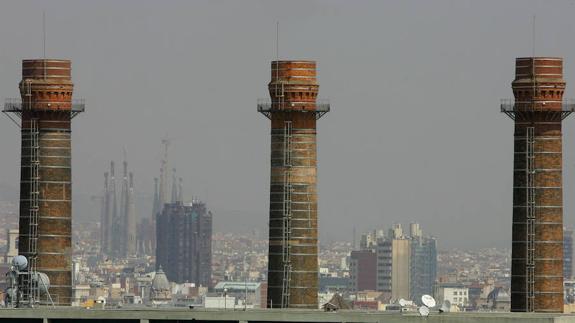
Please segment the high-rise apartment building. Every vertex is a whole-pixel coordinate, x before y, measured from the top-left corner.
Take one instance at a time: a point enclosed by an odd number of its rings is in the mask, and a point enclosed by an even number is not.
[[[436,278],[437,263],[436,238],[423,237],[419,229],[419,235],[414,235],[413,230],[410,239],[411,248],[410,267],[411,282],[410,287],[410,299],[419,301],[424,294],[430,294],[433,292]]]
[[[411,272],[410,268],[411,262],[411,241],[403,236],[401,236],[390,239],[391,247],[391,299],[410,299],[410,287],[412,283],[418,283],[411,281]]]
[[[423,236],[422,230],[417,223],[411,223],[410,228],[410,235],[405,234],[401,225],[397,224],[389,230],[387,235],[382,234],[383,230],[377,230],[362,236],[362,246],[366,249],[352,252],[352,257],[350,269],[351,282],[350,291],[359,291],[353,287],[359,286],[359,282],[367,280],[361,275],[376,272],[375,286],[378,291],[384,292],[386,296],[392,300],[396,300],[401,298],[419,301],[422,294],[432,294],[436,276],[437,258],[435,238]],[[374,263],[364,260],[370,252],[374,252],[376,259]]]
[[[369,290],[377,290],[377,258],[374,250],[355,250],[351,252],[350,261],[350,274],[349,289],[351,292],[355,292]]]
[[[189,205],[179,201],[165,204],[162,211],[156,218],[156,269],[162,268],[169,281],[180,283],[188,282],[203,286],[211,286],[211,264],[212,254],[211,250],[212,232],[212,213],[208,211],[204,203],[195,201]]]

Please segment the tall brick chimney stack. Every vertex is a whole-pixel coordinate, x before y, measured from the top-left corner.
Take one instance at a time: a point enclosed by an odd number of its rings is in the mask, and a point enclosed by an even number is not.
[[[268,283],[267,303],[269,308],[318,308],[318,264],[316,166],[316,120],[329,111],[329,103],[316,101],[319,87],[316,78],[316,63],[312,61],[272,61],[271,81],[268,86],[271,102],[265,101],[258,103],[258,110],[271,120],[271,172],[270,195]]]
[[[562,69],[562,59],[549,57],[516,58],[516,75],[512,85],[515,100],[502,101],[501,110],[515,120],[514,149],[512,253],[511,312],[563,312],[563,232],[562,175],[562,120],[573,111],[573,105],[562,102],[565,85]]]
[[[72,208],[71,165],[71,119],[78,113],[84,110],[84,102],[72,100],[73,86],[71,79],[71,62],[67,60],[45,59],[23,60],[22,79],[19,86],[22,100],[10,99],[6,101],[4,112],[14,113],[21,118],[21,171],[19,233],[19,253],[28,259],[28,273],[19,284],[24,296],[20,301],[31,306],[40,303],[53,303],[57,305],[70,305],[72,300],[72,266],[71,261],[72,251],[71,212]],[[45,273],[50,281],[49,292],[51,299],[40,293],[42,288],[33,277],[35,272]]]

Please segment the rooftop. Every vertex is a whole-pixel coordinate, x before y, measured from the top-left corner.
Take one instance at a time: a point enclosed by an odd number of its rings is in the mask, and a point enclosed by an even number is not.
[[[46,323],[69,322],[92,322],[96,320],[113,320],[113,322],[136,322],[143,323],[166,322],[198,321],[231,322],[245,323],[250,322],[332,322],[397,323],[401,322],[442,323],[459,323],[488,322],[492,323],[529,322],[559,322],[564,323],[575,322],[575,315],[565,314],[500,313],[494,312],[487,313],[477,312],[439,314],[434,309],[425,320],[416,313],[406,313],[402,314],[389,312],[350,311],[325,312],[321,310],[248,310],[244,311],[177,308],[143,308],[106,310],[75,308],[68,307],[64,308],[13,309],[0,309],[0,322],[10,322],[17,321]]]

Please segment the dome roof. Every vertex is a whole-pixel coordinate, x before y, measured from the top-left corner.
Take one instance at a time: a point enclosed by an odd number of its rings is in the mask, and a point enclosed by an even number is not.
[[[169,291],[170,289],[170,284],[164,272],[161,267],[160,267],[156,273],[152,281],[152,285],[151,288],[156,291]]]

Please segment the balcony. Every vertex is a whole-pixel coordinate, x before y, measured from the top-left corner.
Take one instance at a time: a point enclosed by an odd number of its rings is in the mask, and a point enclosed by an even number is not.
[[[307,113],[316,113],[316,120],[320,118],[328,112],[330,111],[330,102],[326,99],[320,99],[316,100],[315,104],[306,102],[305,103],[287,102],[273,102],[269,99],[258,99],[257,104],[257,111],[265,115],[266,117],[271,118],[271,114],[274,112],[289,111]],[[315,105],[314,110],[309,107],[314,105]]]

